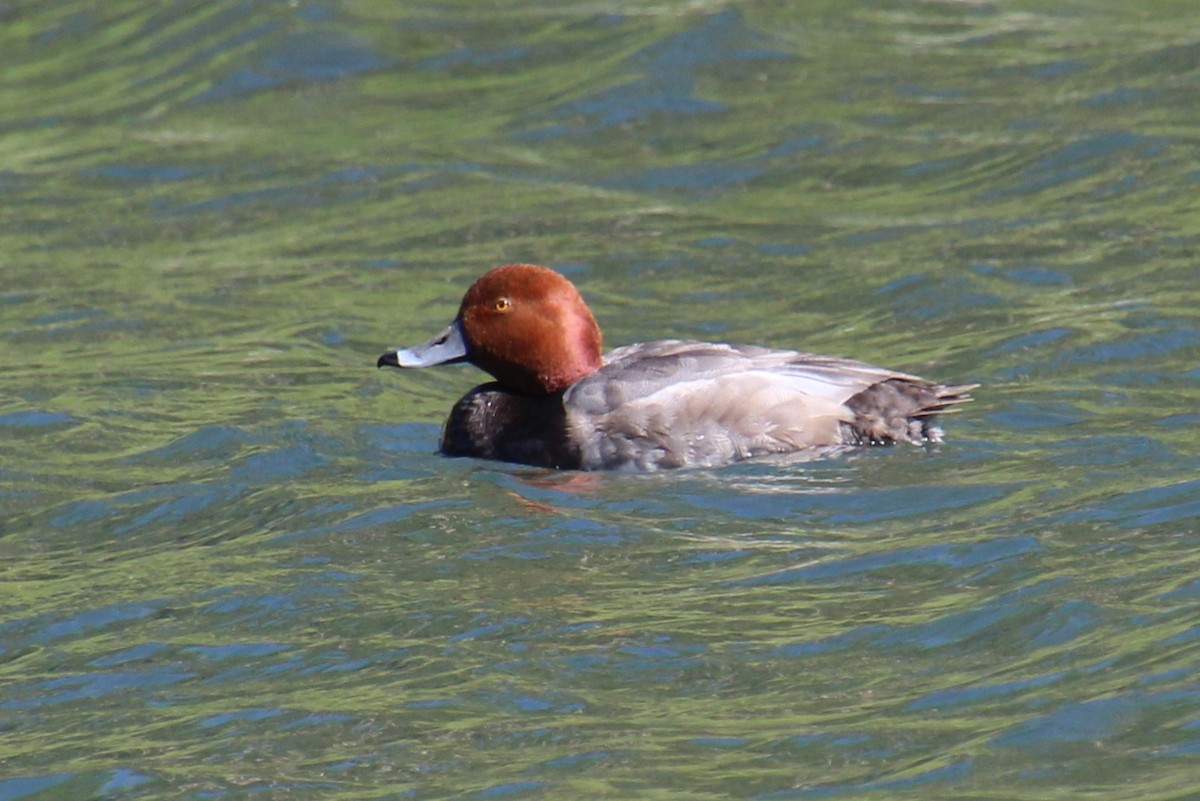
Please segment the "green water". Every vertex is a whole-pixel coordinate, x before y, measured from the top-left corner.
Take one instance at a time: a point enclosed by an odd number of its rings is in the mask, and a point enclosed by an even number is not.
[[[0,3],[0,799],[852,798],[1192,799],[1200,749],[1200,208],[1199,204],[1200,16],[1192,3],[880,2],[766,4],[81,3]],[[466,366],[407,374],[373,369],[384,347],[421,342],[451,319],[463,289],[486,268],[508,261],[547,263],[570,275],[594,309],[610,346],[675,335],[836,353],[981,388],[936,449],[875,449],[815,463],[758,463],[650,476],[556,474],[435,455],[440,423],[453,402],[482,376]]]

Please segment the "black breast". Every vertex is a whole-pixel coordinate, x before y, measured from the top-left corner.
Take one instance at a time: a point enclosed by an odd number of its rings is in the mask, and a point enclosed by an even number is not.
[[[505,391],[500,384],[494,382],[475,387],[454,405],[442,433],[441,451],[450,456],[466,456],[561,469],[578,469],[582,460],[578,446],[570,442],[561,393],[549,396],[529,397]]]

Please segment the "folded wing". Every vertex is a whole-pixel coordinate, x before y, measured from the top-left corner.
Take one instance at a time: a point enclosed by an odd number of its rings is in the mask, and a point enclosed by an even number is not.
[[[609,354],[603,369],[571,386],[564,399],[568,423],[587,445],[582,457],[585,468],[657,469],[687,465],[716,465],[760,455],[866,443],[939,441],[941,432],[933,423],[934,415],[968,399],[968,386],[952,387],[937,385],[921,378],[851,360],[750,346],[736,346],[669,339],[618,349]]]

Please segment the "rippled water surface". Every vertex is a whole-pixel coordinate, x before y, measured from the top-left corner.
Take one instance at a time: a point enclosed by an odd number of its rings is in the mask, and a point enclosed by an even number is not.
[[[0,4],[0,799],[856,798],[1194,799],[1200,751],[1200,20],[1193,2],[918,2],[555,4],[49,1]],[[850,356],[980,388],[939,447],[874,449],[816,462],[767,462],[655,475],[560,474],[435,455],[439,426],[451,403],[481,375],[466,366],[407,374],[373,369],[383,347],[421,341],[450,320],[462,290],[490,265],[521,260],[552,264],[581,286],[613,345],[666,336],[754,342]]]

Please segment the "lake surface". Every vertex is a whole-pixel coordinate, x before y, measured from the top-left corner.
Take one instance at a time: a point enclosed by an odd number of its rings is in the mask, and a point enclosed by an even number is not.
[[[0,5],[0,801],[60,799],[1195,799],[1200,747],[1200,20],[1194,2],[889,2],[591,4],[63,2]],[[483,375],[468,366],[402,374],[373,367],[384,347],[420,342],[448,323],[467,284],[489,267],[514,260],[550,264],[576,281],[614,346],[667,336],[759,343],[847,356],[980,388],[937,447],[869,449],[815,462],[764,462],[652,475],[556,473],[435,455],[443,415]]]

